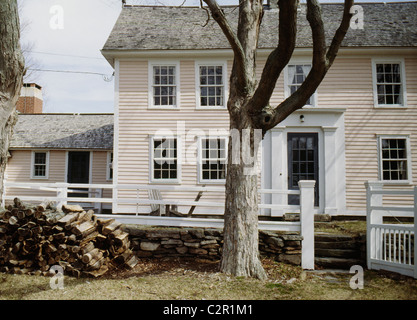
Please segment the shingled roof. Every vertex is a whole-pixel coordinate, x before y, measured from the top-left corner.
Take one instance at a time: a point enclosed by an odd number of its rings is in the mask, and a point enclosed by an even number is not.
[[[57,149],[93,149],[112,150],[113,146],[113,114],[20,114],[16,125],[14,131],[11,142],[10,149],[32,149],[36,148]]]
[[[106,55],[106,51],[145,50],[185,50],[208,49],[225,49],[230,47],[221,30],[212,18],[206,27],[207,13],[202,9],[197,7],[125,6],[122,11],[103,49],[103,54]],[[364,29],[350,29],[341,46],[350,47],[417,47],[417,2],[402,2],[400,3],[358,3],[363,8],[364,20]],[[277,27],[278,23],[278,9],[265,10],[260,36],[259,48],[274,48],[278,41]],[[332,38],[342,16],[343,4],[322,4],[323,19],[329,42]],[[311,47],[311,31],[305,17],[306,5],[302,4],[300,8],[298,27],[297,47]],[[235,29],[237,24],[238,7],[223,7],[226,14]]]

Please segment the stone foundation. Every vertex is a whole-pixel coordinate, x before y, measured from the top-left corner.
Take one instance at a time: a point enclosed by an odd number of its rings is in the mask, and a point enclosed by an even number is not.
[[[153,227],[134,225],[126,225],[122,228],[130,234],[131,247],[138,257],[151,258],[178,257],[196,257],[200,259],[219,260],[221,257],[221,253],[223,241],[223,230],[211,228],[173,228]],[[261,256],[265,256],[273,258],[278,261],[295,265],[301,265],[301,242],[302,238],[298,233],[263,231],[259,231],[259,248]]]

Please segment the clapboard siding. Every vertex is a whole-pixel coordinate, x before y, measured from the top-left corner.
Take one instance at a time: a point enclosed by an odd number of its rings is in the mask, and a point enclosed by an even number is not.
[[[417,59],[411,56],[399,56],[405,60],[407,91],[407,108],[397,109],[393,108],[389,109],[375,108],[374,103],[372,77],[372,55],[365,55],[358,56],[340,55],[317,90],[317,108],[345,108],[346,205],[347,210],[363,212],[366,208],[365,181],[378,179],[377,134],[402,134],[410,136],[413,179],[417,179],[416,175],[417,165],[417,76]],[[173,110],[168,109],[160,110],[148,108],[148,60],[119,60],[119,74],[118,123],[118,183],[150,183],[149,146],[150,136],[156,133],[158,129],[169,129],[176,135],[177,125],[187,133],[191,130],[202,130],[207,134],[214,129],[227,129],[229,125],[227,110],[196,110],[196,90],[195,61],[190,59],[179,59],[180,91],[179,102],[180,108]],[[181,185],[198,185],[197,169],[195,165],[184,163],[181,168]],[[278,105],[284,98],[284,71],[277,82],[275,91],[270,101],[271,105]],[[171,193],[172,199],[192,200],[197,195],[190,193]],[[195,141],[182,139],[183,149],[187,150]],[[256,73],[260,77],[264,61],[258,61]],[[120,190],[119,197],[124,198],[135,193]],[[226,61],[229,75],[232,61]],[[223,196],[219,194],[219,201],[224,201]],[[121,206],[121,210],[130,208]]]
[[[128,61],[120,60],[120,67],[119,98],[118,103],[119,107],[118,172],[117,183],[122,184],[148,184],[150,180],[150,158],[149,144],[151,136],[157,134],[159,129],[169,130],[174,134],[180,133],[183,150],[189,150],[197,140],[186,134],[191,130],[202,130],[207,136],[211,130],[220,130],[229,128],[228,114],[226,110],[196,110],[195,60],[183,60],[179,62],[180,88],[179,104],[180,108],[171,110],[167,109],[161,110],[148,108],[148,61]],[[180,180],[182,185],[198,185],[197,171],[195,165],[188,164],[183,160]],[[198,193],[186,192],[162,192],[162,197],[177,200],[194,200]],[[136,192],[122,190],[117,193],[120,198],[136,197]],[[215,199],[221,199],[223,194],[204,194],[202,200]],[[119,205],[119,211],[135,212],[136,207]],[[141,211],[150,210],[149,206],[142,206]],[[147,197],[147,192],[140,192],[140,196]]]
[[[31,150],[11,150],[12,157],[9,159],[5,174],[7,182],[16,183],[62,183],[66,181],[65,173],[66,173],[66,150],[49,150],[49,166],[48,179],[31,179]],[[107,151],[93,151],[92,154],[93,159],[92,166],[92,179],[91,183],[96,184],[102,184],[113,183],[106,179],[107,159]],[[16,188],[6,188],[6,194],[18,197],[29,196],[38,196],[41,198],[51,196],[56,196],[55,192],[42,191],[30,189]],[[105,190],[104,197],[111,197],[112,192],[108,190]]]
[[[398,135],[406,135],[410,136],[413,183],[415,184],[417,164],[417,87],[416,83],[417,67],[417,59],[413,57],[405,57],[406,80],[407,90],[407,108],[375,108],[372,84],[372,57],[340,59],[331,70],[332,74],[338,73],[344,76],[338,81],[336,75],[326,78],[320,90],[319,100],[326,91],[330,95],[328,82],[339,83],[340,87],[336,86],[331,86],[333,90],[339,91],[338,95],[331,95],[336,104],[343,105],[348,108],[345,114],[346,146],[346,182],[347,210],[364,211],[366,207],[366,197],[364,183],[369,180],[378,180],[378,162],[377,135],[393,134]],[[409,198],[387,197],[385,201],[386,205],[409,204]],[[405,187],[409,188],[408,184],[401,186],[394,186],[394,188]],[[395,60],[396,56],[386,58]],[[345,90],[346,95],[339,94]]]

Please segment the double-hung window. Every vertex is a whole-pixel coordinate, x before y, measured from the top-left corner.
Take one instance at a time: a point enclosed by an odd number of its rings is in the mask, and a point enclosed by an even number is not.
[[[178,66],[175,64],[155,64],[151,63],[150,66],[150,80],[149,78],[151,84],[150,93],[151,106],[157,108],[176,108],[178,99],[177,97],[178,87]]]
[[[151,182],[179,182],[179,156],[178,158],[180,147],[179,149],[178,139],[174,137],[152,137],[151,142]]]
[[[32,151],[32,156],[31,163],[32,161],[31,170],[31,178],[34,179],[48,179],[49,163],[49,152],[38,151],[34,151],[33,153]]]
[[[227,154],[227,137],[217,137],[209,138],[203,137],[205,138],[200,138],[200,153],[199,174],[199,178],[200,182],[209,183],[224,183],[226,178]]]
[[[301,63],[297,64],[289,64],[286,69],[286,97],[288,97],[294,93],[302,84],[305,80],[311,69],[311,64],[305,63],[306,64]],[[315,106],[316,94],[314,93],[308,100],[306,103],[306,106]]]
[[[403,182],[408,183],[411,179],[410,174],[410,150],[408,137],[400,136],[380,136],[378,141],[379,145],[379,172],[380,180],[392,182]]]
[[[226,107],[226,63],[196,63],[198,89],[197,94],[197,107],[205,109],[217,109]]]
[[[375,107],[401,107],[405,106],[405,95],[404,91],[405,87],[405,78],[402,61],[373,61],[373,68]]]

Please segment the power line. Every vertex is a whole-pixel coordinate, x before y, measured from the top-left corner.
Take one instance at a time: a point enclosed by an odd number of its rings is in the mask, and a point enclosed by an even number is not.
[[[75,57],[79,58],[90,59],[104,60],[104,58],[100,57],[83,56],[79,55],[71,55],[67,54],[53,53],[37,51],[29,51],[27,52],[38,54],[52,55],[57,56]]]
[[[112,81],[113,76],[114,78],[114,72],[111,76],[101,73],[85,71],[81,71],[63,70],[57,70],[45,69],[29,68],[28,70],[32,71],[47,72],[64,73],[81,74],[98,75],[102,76],[104,81],[108,82]]]

